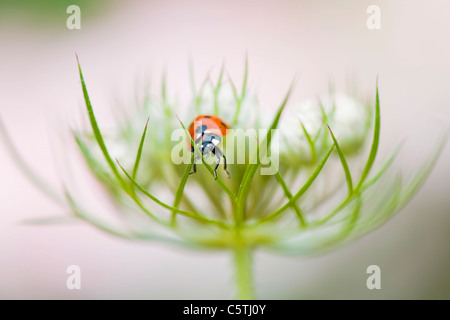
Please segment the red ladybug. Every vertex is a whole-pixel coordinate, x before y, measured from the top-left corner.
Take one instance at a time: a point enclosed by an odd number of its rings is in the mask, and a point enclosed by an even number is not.
[[[217,163],[214,169],[214,173],[215,181],[217,178],[217,169],[220,163],[220,158],[223,157],[224,161],[224,169],[228,176],[227,165],[226,158],[221,150],[217,146],[221,141],[223,136],[227,135],[227,129],[230,129],[230,126],[217,116],[211,115],[199,115],[192,123],[189,128],[189,133],[202,154],[208,157],[210,153],[214,154],[218,159]],[[194,159],[193,170],[190,174],[196,173],[196,164],[195,162],[198,158],[198,156]],[[189,146],[191,146],[191,151],[194,152],[194,148],[189,141]]]

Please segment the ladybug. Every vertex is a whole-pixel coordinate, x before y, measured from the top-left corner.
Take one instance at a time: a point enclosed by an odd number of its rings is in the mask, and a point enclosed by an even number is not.
[[[223,136],[227,135],[227,129],[230,129],[230,126],[217,116],[211,115],[201,115],[196,117],[189,128],[189,133],[202,154],[208,157],[212,152],[218,159],[218,160],[214,169],[214,178],[217,179],[217,168],[219,167],[221,156],[224,160],[224,169],[229,178],[230,176],[227,170],[227,165],[226,158],[222,151],[217,146],[221,141]],[[193,170],[190,174],[196,173],[196,160],[198,160],[199,156],[195,157],[193,165]],[[194,148],[189,141],[189,146],[191,146],[191,152],[194,152]]]

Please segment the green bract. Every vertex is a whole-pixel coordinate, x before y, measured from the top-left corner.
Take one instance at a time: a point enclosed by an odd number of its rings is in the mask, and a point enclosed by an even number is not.
[[[252,251],[263,248],[289,253],[310,254],[324,251],[362,235],[381,225],[402,207],[418,189],[431,170],[445,141],[440,144],[436,151],[414,176],[406,181],[399,175],[384,175],[396,156],[397,150],[378,167],[374,167],[380,140],[380,100],[377,86],[372,108],[361,104],[363,112],[363,124],[357,131],[340,131],[335,135],[333,129],[343,125],[336,116],[340,104],[347,102],[359,105],[352,97],[346,97],[323,102],[334,107],[323,107],[322,101],[317,103],[317,111],[320,116],[319,124],[308,123],[308,114],[294,120],[282,117],[291,92],[290,88],[268,124],[261,119],[255,97],[249,94],[247,87],[247,62],[242,86],[239,90],[230,79],[225,80],[223,67],[215,84],[208,77],[198,89],[191,83],[194,92],[191,107],[184,111],[168,99],[164,79],[160,97],[145,95],[141,107],[105,135],[97,121],[81,69],[78,64],[83,94],[90,123],[90,130],[73,130],[80,152],[94,175],[111,196],[112,201],[124,219],[122,227],[114,226],[84,207],[82,198],[77,200],[69,186],[65,188],[66,201],[76,216],[111,234],[129,239],[165,241],[196,248],[221,249],[231,250],[235,257],[238,298],[253,298],[251,267]],[[171,158],[172,147],[179,141],[171,141],[173,131],[182,128],[186,145],[189,137],[186,126],[199,114],[217,114],[236,129],[275,129],[282,127],[279,170],[273,175],[261,175],[258,170],[264,165],[260,162],[228,165],[231,176],[228,180],[220,166],[217,182],[213,178],[213,165],[199,164],[197,174],[189,176],[193,164],[174,164]],[[273,133],[269,130],[265,137],[261,137],[257,145],[275,143]],[[286,135],[282,131],[286,129],[292,140],[302,143],[286,143]],[[368,153],[359,152],[367,139]]]

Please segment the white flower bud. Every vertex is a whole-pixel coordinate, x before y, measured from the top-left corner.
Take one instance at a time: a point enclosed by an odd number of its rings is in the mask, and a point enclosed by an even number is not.
[[[370,124],[370,109],[359,101],[345,94],[340,93],[326,96],[318,100],[309,99],[299,104],[290,110],[287,110],[281,122],[279,127],[281,131],[281,147],[280,152],[285,156],[292,159],[292,164],[299,163],[307,163],[314,162],[316,157],[322,154],[327,150],[332,141],[327,128],[327,122],[332,129],[339,142],[341,148],[345,154],[350,154],[359,150],[366,138]],[[304,130],[303,130],[302,124],[312,140],[313,149]],[[323,111],[326,115],[326,124],[324,118]]]

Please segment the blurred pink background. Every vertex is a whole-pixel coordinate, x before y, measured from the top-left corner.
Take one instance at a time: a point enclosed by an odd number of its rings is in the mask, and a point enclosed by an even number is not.
[[[44,25],[24,14],[2,11],[0,15],[0,114],[19,151],[41,175],[46,175],[56,187],[59,183],[51,140],[62,130],[61,121],[79,115],[82,104],[81,90],[76,68],[75,51],[79,56],[93,104],[101,123],[110,118],[112,107],[117,101],[133,103],[136,80],[150,74],[153,88],[158,88],[162,70],[167,69],[171,94],[189,98],[188,61],[192,57],[198,82],[211,69],[216,75],[223,61],[233,78],[240,79],[246,52],[249,60],[250,73],[249,86],[257,91],[262,107],[269,111],[276,107],[296,73],[300,74],[293,101],[313,97],[326,92],[329,80],[333,79],[338,90],[344,90],[348,79],[354,79],[363,93],[373,94],[377,74],[379,78],[382,119],[381,156],[385,156],[405,137],[406,145],[397,165],[412,166],[425,158],[439,134],[450,125],[450,43],[449,3],[441,1],[286,1],[135,1],[114,1],[85,19],[82,6],[81,30],[67,30],[65,10],[55,14],[52,21]],[[231,259],[225,251],[216,253],[189,251],[159,243],[133,243],[114,238],[82,223],[41,226],[28,226],[20,223],[25,219],[67,213],[44,196],[21,173],[0,142],[0,258],[0,298],[125,299],[227,299],[233,297]],[[450,299],[450,225],[449,170],[450,146],[446,146],[428,181],[414,199],[394,218],[378,230],[347,246],[329,254],[312,258],[288,257],[259,251],[255,259],[257,298],[268,299],[324,298],[329,299]],[[72,264],[80,265],[82,274],[82,290],[66,289],[66,267]],[[373,264],[380,265],[382,273],[382,290],[368,290],[366,268]],[[373,3],[381,7],[381,30],[367,30],[367,7]]]

